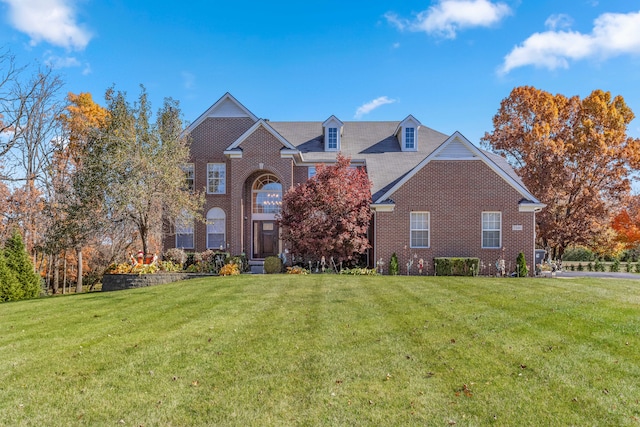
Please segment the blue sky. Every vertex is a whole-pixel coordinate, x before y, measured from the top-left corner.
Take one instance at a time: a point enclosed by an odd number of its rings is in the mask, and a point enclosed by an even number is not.
[[[401,120],[411,113],[427,126],[448,134],[459,131],[477,145],[484,132],[492,130],[492,118],[502,101],[515,86],[528,85],[554,93],[584,97],[596,88],[622,95],[636,114],[640,115],[640,2],[625,0],[424,0],[348,2],[344,1],[257,2],[114,0],[0,0],[0,39],[21,63],[37,62],[54,65],[71,93],[90,92],[102,104],[105,90],[113,84],[133,101],[144,83],[156,109],[164,97],[179,99],[185,120],[193,121],[228,90],[257,116],[276,121],[323,121],[333,114],[342,120]],[[640,138],[640,118],[631,123],[629,134]]]

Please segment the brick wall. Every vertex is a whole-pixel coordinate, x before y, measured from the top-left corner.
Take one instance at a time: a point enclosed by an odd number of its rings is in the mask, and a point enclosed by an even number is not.
[[[456,256],[478,257],[487,266],[491,265],[495,274],[495,261],[502,256],[502,249],[482,249],[482,231],[481,220],[483,211],[502,211],[502,244],[507,267],[515,268],[515,260],[520,251],[524,252],[527,262],[533,266],[534,238],[534,213],[519,213],[518,204],[522,196],[484,163],[478,161],[431,161],[390,197],[396,204],[394,212],[377,212],[375,219],[376,259],[382,258],[387,272],[391,253],[396,252],[399,257],[401,274],[405,274],[408,257],[429,261],[429,272],[433,275],[433,257]],[[410,249],[410,215],[412,211],[430,211],[430,249]],[[514,225],[522,226],[522,231],[512,231]],[[418,272],[414,261],[413,273]],[[485,273],[490,272],[488,266]]]

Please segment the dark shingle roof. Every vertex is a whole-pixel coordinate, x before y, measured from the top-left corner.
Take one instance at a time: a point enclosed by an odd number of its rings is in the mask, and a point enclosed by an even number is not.
[[[399,142],[394,134],[400,122],[396,121],[387,122],[345,122],[341,138],[341,152],[353,160],[365,160],[367,168],[367,172],[372,182],[372,197],[374,201],[386,192],[395,183],[413,169],[434,150],[446,140],[448,136],[425,126],[420,126],[418,136],[418,151],[406,152],[401,151]],[[310,162],[330,161],[335,159],[335,152],[324,152],[322,122],[268,122],[274,129],[300,150],[305,161]]]

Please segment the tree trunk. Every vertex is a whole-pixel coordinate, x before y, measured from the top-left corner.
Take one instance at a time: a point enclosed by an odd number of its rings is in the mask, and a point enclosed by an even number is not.
[[[57,256],[54,256],[53,267],[53,291],[54,295],[58,293],[59,289],[59,270],[58,268],[59,264],[59,260]]]
[[[83,290],[83,276],[82,255],[82,249],[80,248],[76,248],[77,254],[77,259],[78,263],[77,270],[77,278],[76,293],[81,293]]]
[[[64,252],[63,253],[63,293],[65,293],[65,291],[67,283],[67,264],[66,251]]]

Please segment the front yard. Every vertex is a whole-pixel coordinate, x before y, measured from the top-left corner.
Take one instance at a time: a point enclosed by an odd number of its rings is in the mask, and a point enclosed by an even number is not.
[[[0,425],[342,425],[640,425],[640,282],[635,280],[593,279],[522,279],[313,275],[245,275],[233,277],[209,277],[136,290],[68,296],[0,304]]]

